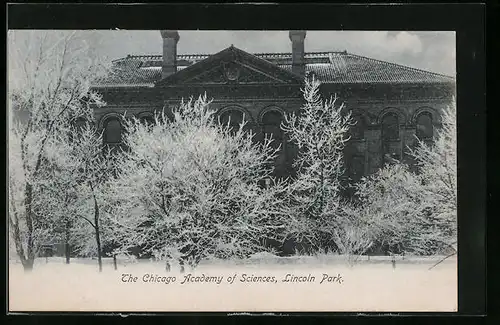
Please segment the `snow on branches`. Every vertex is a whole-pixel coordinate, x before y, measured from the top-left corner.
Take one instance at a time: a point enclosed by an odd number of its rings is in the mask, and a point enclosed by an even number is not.
[[[358,198],[358,208],[356,212],[359,217],[368,227],[371,238],[380,247],[388,247],[388,249],[410,251],[420,248],[419,239],[419,227],[420,211],[423,203],[421,197],[419,179],[409,171],[407,166],[399,164],[385,166],[373,175],[361,180],[356,189]]]
[[[90,58],[88,45],[77,37],[77,33],[59,32],[50,33],[14,31],[9,33],[9,79],[9,152],[10,162],[9,167],[10,225],[17,252],[26,270],[31,270],[39,246],[46,239],[38,234],[46,230],[51,211],[46,208],[43,183],[47,181],[61,161],[59,157],[60,140],[71,130],[72,121],[79,117],[92,118],[92,106],[102,106],[101,96],[89,90],[92,79],[99,76],[100,67]]]
[[[332,246],[340,253],[350,255],[363,254],[372,246],[380,245],[418,254],[433,254],[450,246],[456,248],[457,179],[456,152],[456,111],[454,103],[443,112],[443,124],[432,144],[421,142],[410,152],[418,164],[418,173],[412,173],[406,165],[397,162],[360,181],[356,188],[356,200],[349,202],[341,198],[341,179],[344,172],[343,154],[352,120],[351,115],[335,97],[323,101],[320,95],[320,81],[306,78],[303,92],[305,103],[298,112],[287,114],[281,126],[287,140],[298,149],[292,179],[280,180],[273,177],[275,162],[279,150],[267,136],[259,143],[243,121],[235,131],[233,123],[221,124],[205,96],[183,102],[168,116],[164,113],[156,115],[153,124],[146,125],[134,118],[124,118],[125,133],[122,151],[107,152],[93,120],[93,109],[104,105],[100,96],[90,90],[90,84],[106,70],[94,60],[88,45],[75,34],[61,31],[47,34],[32,32],[19,44],[21,32],[9,33],[9,178],[9,221],[10,237],[25,269],[30,270],[41,245],[58,241],[73,245],[81,255],[98,255],[100,269],[103,250],[111,248],[113,254],[135,251],[162,258],[178,257],[195,267],[204,258],[244,257],[265,250],[266,241],[284,242],[289,239],[319,251]]]
[[[286,133],[291,142],[298,146],[298,155],[293,165],[297,170],[297,178],[289,185],[289,203],[284,208],[290,217],[288,224],[290,236],[300,241],[304,240],[317,247],[321,244],[318,241],[321,236],[331,237],[331,225],[339,205],[340,191],[340,178],[344,172],[343,163],[343,149],[349,139],[348,135],[349,128],[353,123],[350,112],[345,112],[344,104],[337,104],[337,97],[333,97],[328,100],[322,100],[320,93],[320,82],[314,78],[306,79],[303,91],[305,103],[298,113],[286,114],[282,128]]]
[[[229,125],[218,124],[213,111],[209,109],[209,102],[204,95],[196,100],[181,103],[173,112],[174,117],[171,122],[165,114],[157,115],[152,126],[143,126],[137,119],[126,123],[127,136],[124,141],[128,149],[117,157],[118,176],[113,185],[115,198],[118,203],[112,217],[116,225],[118,240],[125,248],[140,246],[144,253],[170,257],[173,252],[178,252],[195,267],[202,258],[246,256],[262,249],[260,239],[265,235],[276,233],[280,225],[273,208],[277,203],[275,188],[261,188],[259,181],[271,177],[270,163],[277,153],[270,145],[270,139],[260,144],[253,143],[251,132],[244,131],[244,121],[235,133]]]
[[[417,147],[410,152],[417,162],[419,170],[419,176],[422,186],[422,194],[432,209],[428,212],[433,218],[433,223],[439,234],[439,241],[444,245],[457,249],[457,154],[456,117],[456,103],[454,99],[453,102],[442,111],[442,126],[438,131],[434,142],[429,145],[424,142],[419,140]]]
[[[410,151],[416,162],[418,169],[417,173],[411,172],[407,166],[399,163],[387,165],[373,175],[362,180],[357,186],[356,194],[359,200],[357,204],[357,212],[369,225],[372,238],[380,246],[385,246],[393,250],[425,255],[440,253],[452,249],[456,250],[457,223],[456,178],[456,109],[454,103],[442,112],[443,127],[437,131],[437,135],[432,144],[427,144],[419,140],[416,148]]]

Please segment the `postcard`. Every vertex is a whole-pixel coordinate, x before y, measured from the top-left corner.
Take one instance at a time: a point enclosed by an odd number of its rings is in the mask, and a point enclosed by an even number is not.
[[[452,312],[458,310],[457,277],[457,188],[455,31],[216,30],[23,30],[8,31],[8,147],[9,311],[178,312]]]

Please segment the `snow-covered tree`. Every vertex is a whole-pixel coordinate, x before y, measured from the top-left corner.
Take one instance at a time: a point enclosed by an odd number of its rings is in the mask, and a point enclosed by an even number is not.
[[[96,256],[98,260],[99,270],[102,270],[102,211],[107,206],[105,190],[113,171],[113,158],[103,144],[102,136],[96,129],[91,121],[84,120],[80,117],[69,131],[55,136],[55,140],[52,144],[55,148],[47,148],[46,163],[51,163],[50,171],[44,174],[48,177],[41,184],[41,196],[50,224],[50,232],[53,238],[60,242],[64,242],[66,247],[66,262],[69,263],[70,246],[81,255],[90,256]]]
[[[78,116],[88,117],[92,115],[92,106],[102,105],[100,96],[90,91],[89,87],[92,79],[99,76],[100,67],[89,52],[89,46],[78,37],[77,33],[66,32],[10,31],[8,35],[9,98],[9,226],[17,251],[25,270],[31,270],[38,250],[50,233],[50,214],[43,194],[44,184],[49,180],[57,161],[60,137],[71,129],[71,121]]]
[[[272,179],[270,164],[275,157],[277,149],[272,149],[269,139],[260,144],[252,141],[253,133],[244,131],[244,121],[235,132],[230,124],[220,125],[205,95],[195,100],[191,99],[173,110],[173,122],[165,114],[157,115],[153,125],[145,126],[135,119],[126,123],[127,134],[124,140],[128,150],[117,156],[117,178],[111,187],[114,192],[114,199],[117,203],[109,213],[115,224],[115,237],[124,250],[136,246],[141,247],[142,251],[160,257],[170,258],[178,254],[182,266],[185,260],[194,268],[202,258],[212,257],[223,258],[246,256],[264,249],[261,238],[278,234],[281,224],[276,206],[280,205],[279,189],[284,190],[280,184],[264,188],[258,184],[265,179]]]
[[[456,116],[454,104],[443,111],[442,116],[443,123],[431,145],[419,140],[416,148],[410,151],[416,162],[418,169],[416,173],[411,171],[409,167],[398,162],[385,166],[375,174],[362,180],[357,186],[356,192],[358,200],[357,213],[363,220],[369,224],[372,239],[379,247],[383,247],[388,250],[418,254],[433,254],[442,252],[451,248],[456,249],[457,224],[456,177]]]
[[[101,222],[103,211],[107,205],[106,191],[110,180],[113,176],[114,159],[110,152],[104,146],[102,136],[89,121],[80,127],[74,130],[71,137],[72,141],[67,142],[69,154],[67,155],[69,158],[66,166],[73,166],[69,171],[73,172],[74,185],[77,194],[72,206],[74,210],[73,220],[80,224],[77,233],[80,239],[77,242],[77,248],[85,254],[95,255],[98,259],[99,271],[102,271],[102,229]],[[81,225],[81,221],[85,222],[86,226],[90,226],[90,232],[84,230],[89,228]],[[89,241],[96,244],[88,246]]]
[[[43,216],[49,221],[46,225],[46,230],[50,237],[50,241],[48,238],[43,242],[50,243],[64,243],[66,263],[70,263],[72,240],[73,238],[72,233],[74,224],[73,220],[74,210],[74,204],[78,198],[71,166],[70,167],[52,160],[47,159],[46,163],[51,162],[51,170],[46,172],[43,179],[39,179],[40,189],[39,199],[43,204]],[[56,158],[61,162],[61,158],[66,154],[61,147],[50,149],[56,154]]]
[[[374,242],[372,230],[366,218],[360,215],[355,205],[354,206],[350,200],[343,200],[342,204],[339,210],[335,226],[332,230],[332,240],[336,247],[338,253],[345,256],[347,259],[348,264],[352,266],[358,259],[362,255],[368,251],[373,246]]]
[[[423,198],[418,177],[410,171],[406,165],[397,163],[385,166],[374,174],[361,180],[356,186],[357,203],[355,213],[361,222],[368,225],[370,237],[377,247],[393,252],[416,252],[426,248],[428,242],[423,239],[421,231],[421,210],[425,202]]]
[[[343,163],[343,150],[349,138],[348,134],[349,128],[353,123],[350,112],[346,112],[344,104],[338,104],[336,96],[326,100],[322,99],[320,93],[320,82],[313,77],[311,79],[306,78],[303,91],[305,103],[298,113],[287,114],[282,127],[289,139],[298,149],[298,155],[293,164],[297,171],[297,177],[289,184],[288,203],[284,208],[290,219],[287,223],[289,237],[301,242],[306,242],[318,249],[324,240],[330,241],[339,205],[341,185],[340,178],[344,172]]]
[[[416,148],[410,152],[417,162],[419,178],[421,182],[423,194],[429,206],[425,212],[431,218],[433,226],[435,230],[435,239],[439,244],[457,249],[457,147],[456,124],[456,101],[453,99],[452,103],[443,110],[441,114],[442,120],[442,126],[437,130],[437,134],[435,140],[431,144],[427,144],[420,139]]]

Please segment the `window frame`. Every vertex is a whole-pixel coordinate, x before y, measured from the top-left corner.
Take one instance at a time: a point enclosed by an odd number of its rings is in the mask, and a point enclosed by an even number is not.
[[[415,134],[418,139],[422,141],[426,141],[431,140],[434,138],[434,121],[433,116],[430,112],[424,111],[418,114],[415,119]],[[428,117],[430,122],[429,127],[430,125],[430,136],[427,136],[423,137],[419,136],[419,125],[424,125],[421,123],[419,123],[419,119],[423,117]]]
[[[110,145],[121,144],[123,141],[123,129],[122,122],[120,118],[115,116],[111,116],[106,119],[103,124],[103,142],[106,144]],[[111,122],[117,122],[119,126],[119,139],[121,139],[117,142],[113,141],[114,142],[109,141],[108,136],[108,127]]]
[[[279,131],[279,137],[276,137],[272,132],[273,136],[272,138],[275,140],[279,140],[278,139],[281,141],[275,141],[275,143],[277,143],[281,144],[284,142],[285,138],[285,134],[283,130],[281,128],[281,124],[282,124],[284,120],[284,116],[282,112],[276,109],[269,109],[271,110],[267,110],[261,114],[260,121],[262,134],[265,136],[270,133],[266,132],[266,127],[271,127],[274,129],[278,129]],[[271,115],[272,114],[276,114],[274,115],[279,116],[279,122],[278,124],[274,123],[266,123],[266,115]]]
[[[232,132],[236,132],[239,128],[239,126],[244,119],[246,114],[242,110],[235,108],[227,108],[229,109],[225,109],[218,114],[218,121],[220,125],[225,126],[229,123]],[[237,123],[234,123],[233,117],[235,113],[239,114],[238,121]],[[224,117],[228,116],[228,121],[223,121]],[[249,121],[247,120],[246,128],[248,125]]]
[[[349,165],[348,169],[349,175],[350,178],[355,181],[359,181],[360,179],[366,175],[366,154],[361,153],[357,153],[352,155],[351,154],[349,161]],[[353,177],[356,176],[355,169],[356,171],[356,166],[355,162],[360,160],[362,169],[361,174],[359,177]]]
[[[139,123],[143,126],[147,127],[149,130],[154,125],[155,121],[154,117],[149,115],[143,115],[138,117]]]
[[[393,142],[400,141],[401,137],[400,116],[395,112],[388,112],[382,116],[380,124],[381,135],[381,139],[383,143],[388,142]],[[395,125],[397,129],[397,136],[393,138],[389,138],[385,137],[385,133],[384,130],[388,124],[383,123],[388,117],[395,117],[396,121]]]
[[[367,124],[366,123],[364,116],[361,114],[356,114],[351,117],[356,121],[356,124],[352,125],[349,130],[350,140],[357,141],[361,141],[365,140],[365,132]],[[352,130],[354,126],[354,128],[359,128],[360,126],[361,125],[361,129],[359,133],[360,133],[360,137],[355,137],[354,138]]]

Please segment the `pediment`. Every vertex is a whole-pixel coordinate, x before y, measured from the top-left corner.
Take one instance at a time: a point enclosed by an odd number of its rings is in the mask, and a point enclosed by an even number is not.
[[[249,84],[272,83],[288,83],[288,80],[277,77],[266,71],[258,70],[253,67],[246,65],[241,62],[231,61],[222,61],[220,64],[207,71],[202,72],[190,78],[179,80],[181,84]]]
[[[302,77],[246,52],[232,46],[224,50],[188,67],[157,82],[156,86],[197,85],[213,85],[236,84],[240,85],[257,84],[298,84],[302,82]]]

